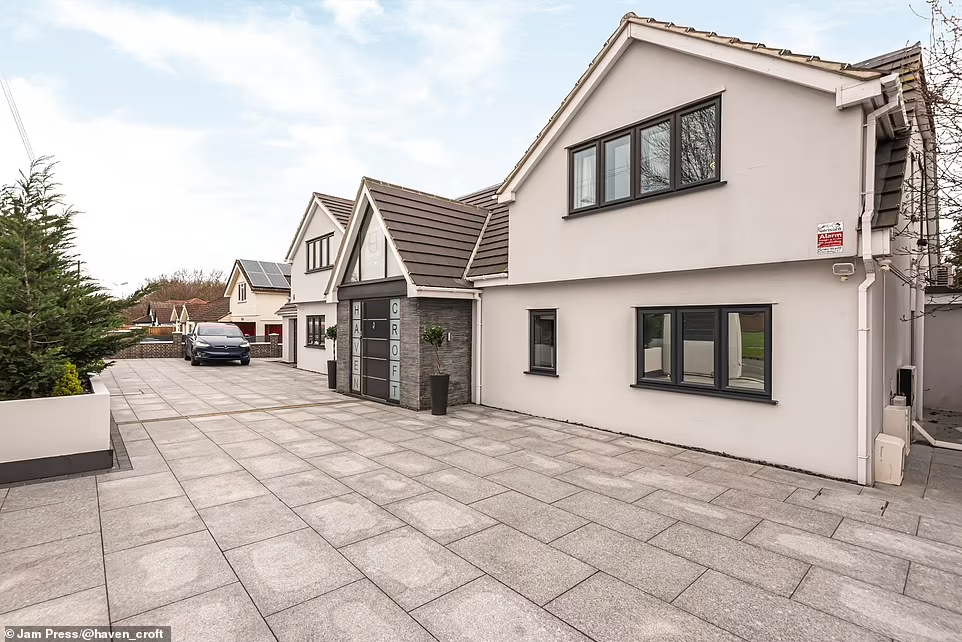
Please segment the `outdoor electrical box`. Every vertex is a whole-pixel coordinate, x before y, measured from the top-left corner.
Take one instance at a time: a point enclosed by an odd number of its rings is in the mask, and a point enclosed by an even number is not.
[[[896,382],[896,395],[905,396],[905,405],[912,407],[915,403],[914,397],[916,366],[903,366],[898,368]]]

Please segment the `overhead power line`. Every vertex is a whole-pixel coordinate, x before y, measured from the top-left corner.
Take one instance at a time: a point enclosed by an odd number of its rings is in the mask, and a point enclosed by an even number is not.
[[[0,85],[6,98],[10,111],[23,143],[26,152],[31,163],[35,161],[35,156],[17,107],[10,87],[5,76],[0,76]]]

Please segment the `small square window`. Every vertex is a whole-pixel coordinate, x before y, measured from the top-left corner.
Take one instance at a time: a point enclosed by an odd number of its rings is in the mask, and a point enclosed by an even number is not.
[[[557,337],[556,310],[535,310],[530,312],[530,329],[529,334],[530,340],[529,371],[533,373],[546,374],[557,374]]]

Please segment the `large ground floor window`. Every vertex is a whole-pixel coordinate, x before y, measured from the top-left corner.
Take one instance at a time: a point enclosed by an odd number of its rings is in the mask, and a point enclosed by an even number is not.
[[[747,306],[678,307],[674,308],[637,308],[637,369],[636,386],[724,396],[772,400],[772,337],[771,306],[767,305]]]
[[[310,347],[325,348],[325,315],[308,315],[306,318],[306,346]]]

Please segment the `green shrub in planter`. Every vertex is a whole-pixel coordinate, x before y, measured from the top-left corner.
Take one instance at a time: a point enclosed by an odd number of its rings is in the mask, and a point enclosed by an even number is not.
[[[75,365],[69,362],[65,365],[63,375],[56,383],[53,390],[53,396],[57,397],[64,396],[71,396],[83,394],[83,387]]]
[[[424,330],[422,334],[422,340],[426,343],[432,345],[434,348],[436,360],[436,368],[438,374],[443,374],[439,353],[439,349],[443,344],[445,336],[445,331],[440,325],[429,325]]]
[[[68,362],[81,376],[102,371],[109,364],[105,361],[124,348],[140,341],[140,332],[112,332],[125,324],[122,311],[138,302],[150,289],[144,287],[125,299],[115,298],[80,268],[81,263],[74,252],[73,208],[65,206],[53,176],[54,164],[44,157],[31,164],[30,170],[17,181],[0,189],[0,400],[20,399],[50,396],[63,376]]]
[[[327,338],[332,342],[335,359],[336,359],[337,324],[330,326],[326,328],[325,334]]]

